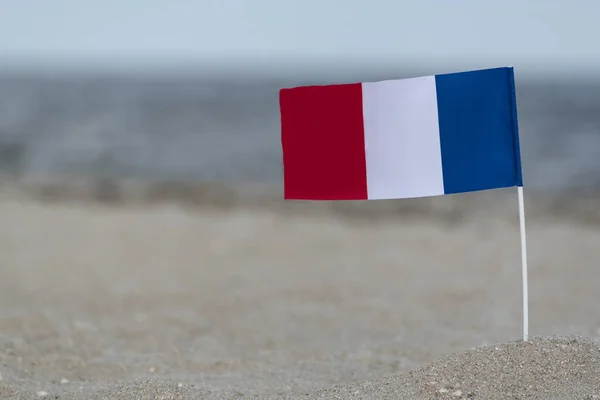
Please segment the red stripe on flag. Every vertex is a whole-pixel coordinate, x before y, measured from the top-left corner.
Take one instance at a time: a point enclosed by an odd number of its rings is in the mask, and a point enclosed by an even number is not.
[[[284,178],[284,198],[300,200],[367,200],[367,183],[362,104],[362,89],[361,84],[338,85],[300,87],[280,90],[280,100]]]

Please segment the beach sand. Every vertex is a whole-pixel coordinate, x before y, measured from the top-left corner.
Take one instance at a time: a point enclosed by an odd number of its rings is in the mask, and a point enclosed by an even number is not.
[[[102,197],[100,202],[66,199],[4,189],[0,203],[0,399],[52,399],[317,398],[394,399],[470,398],[589,399],[600,395],[600,284],[600,232],[594,200],[574,206],[541,204],[527,199],[530,272],[530,341],[522,344],[521,273],[516,196],[469,196],[364,206],[314,205],[288,206],[260,199],[215,200],[191,202],[122,200],[122,194]],[[564,338],[540,339],[555,334]]]

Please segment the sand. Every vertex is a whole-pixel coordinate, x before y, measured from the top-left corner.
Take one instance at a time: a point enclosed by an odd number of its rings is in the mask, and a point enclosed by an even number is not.
[[[521,341],[482,347],[447,356],[422,368],[402,374],[370,381],[340,385],[313,393],[309,397],[328,399],[350,398],[357,399],[494,399],[591,399],[600,398],[600,342],[581,337],[554,337],[550,338],[532,338],[525,342]]]
[[[366,399],[496,398],[585,399],[600,395],[600,322],[598,262],[600,258],[600,227],[594,202],[588,202],[584,220],[581,204],[566,211],[567,204],[534,207],[528,200],[531,341],[521,344],[521,271],[515,198],[468,197],[405,203],[399,209],[384,203],[372,209],[315,205],[315,211],[258,200],[195,200],[190,202],[122,200],[122,195],[103,197],[101,202],[40,196],[5,190],[0,198],[0,398],[123,399],[347,398]]]

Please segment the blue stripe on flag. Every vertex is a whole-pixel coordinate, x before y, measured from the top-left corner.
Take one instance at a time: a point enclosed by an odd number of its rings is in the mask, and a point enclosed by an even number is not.
[[[445,194],[458,193],[522,185],[522,180],[513,68],[495,68],[490,69],[440,75],[436,75],[436,83],[444,188]]]

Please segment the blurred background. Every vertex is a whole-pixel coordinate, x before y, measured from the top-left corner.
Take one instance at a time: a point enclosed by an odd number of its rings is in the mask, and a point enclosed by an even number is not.
[[[313,390],[332,384],[406,371],[457,350],[521,337],[521,277],[517,201],[514,189],[400,201],[310,203],[283,201],[278,91],[299,84],[370,81],[502,66],[515,67],[529,245],[531,335],[570,333],[600,338],[598,261],[600,257],[600,208],[596,191],[600,184],[600,2],[591,0],[452,0],[102,0],[1,0],[0,13],[0,398],[4,387],[60,392],[71,388],[56,382],[72,381],[85,392],[150,374],[221,391],[230,388],[261,395]]]
[[[303,1],[253,0],[148,2],[143,0],[90,2],[78,0],[55,0],[47,2],[3,1],[0,11],[0,169],[6,177],[71,174],[109,178],[132,178],[157,180],[266,182],[279,186],[281,179],[278,89],[304,83],[344,82],[396,78],[508,65],[516,67],[524,172],[527,186],[545,188],[598,185],[600,157],[598,69],[600,62],[594,16],[600,9],[596,1],[582,0],[574,7],[569,1],[527,2],[508,0],[501,3],[474,1],[374,1],[367,4],[358,0]]]

